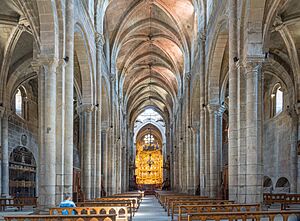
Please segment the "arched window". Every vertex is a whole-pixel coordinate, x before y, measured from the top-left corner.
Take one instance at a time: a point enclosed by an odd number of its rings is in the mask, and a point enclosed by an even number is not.
[[[271,96],[271,117],[275,116],[282,112],[283,110],[284,100],[284,96],[281,85],[278,82],[273,88]]]
[[[16,91],[15,95],[14,96],[14,105],[13,103],[14,109],[16,114],[24,119],[26,119],[27,113],[27,101],[26,103],[27,96],[26,89],[22,86],[20,86]]]
[[[18,89],[16,94],[15,95],[15,110],[16,114],[20,115],[19,116],[23,117],[23,104],[22,106],[23,102],[22,94],[20,90],[21,89]]]

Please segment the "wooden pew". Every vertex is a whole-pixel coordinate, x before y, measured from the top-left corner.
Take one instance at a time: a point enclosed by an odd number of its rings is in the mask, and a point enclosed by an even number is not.
[[[171,204],[171,214],[172,220],[174,220],[174,216],[179,213],[179,206],[182,205],[203,205],[207,204],[214,205],[219,205],[234,204],[234,201],[222,200],[179,200],[177,201],[173,201]],[[170,215],[170,211],[167,212],[169,212],[168,215]]]
[[[260,211],[260,204],[234,204],[218,205],[214,205],[210,204],[212,205],[179,205],[178,221],[180,221],[187,220],[188,216],[188,214],[196,213],[200,213],[225,212],[233,212]]]
[[[155,191],[155,197],[158,199],[160,195],[165,194],[167,194],[170,193],[168,194],[173,193],[175,194],[175,192],[171,191]]]
[[[115,206],[126,207],[128,208],[128,212],[130,216],[130,220],[132,220],[132,218],[134,215],[134,209],[133,202],[129,201],[111,201],[102,202],[98,201],[98,202],[93,201],[87,202],[89,201],[85,202],[77,203],[77,206],[82,207],[96,207],[109,206],[113,207]]]
[[[128,197],[112,197],[114,196],[110,197],[96,198],[95,201],[98,202],[115,201],[119,202],[126,201],[131,201],[133,205],[134,211],[135,213],[139,207],[140,200],[139,202],[138,198]]]
[[[24,204],[20,201],[16,200],[16,198],[0,198],[0,205],[1,211],[5,211],[5,208],[9,206],[13,207],[17,207],[19,209],[17,210],[22,210],[24,206]]]
[[[296,211],[264,211],[244,212],[221,212],[207,213],[189,214],[188,217],[188,221],[197,221],[202,220],[200,221],[212,220],[216,221],[225,220],[239,220],[246,221],[250,219],[254,220],[259,221],[263,218],[269,218],[269,221],[274,221],[276,216],[280,214],[283,218],[283,221],[287,221],[290,216],[293,215],[299,216],[300,214],[300,210]]]
[[[116,214],[116,221],[128,221],[128,208],[126,207],[120,207],[116,206],[110,207],[105,206],[107,207],[101,206],[103,207],[84,207],[56,208],[51,208],[49,211],[50,215],[63,215],[62,213],[63,211],[67,211],[69,215],[73,215],[72,214],[74,211],[76,215],[84,215],[103,214]]]
[[[183,195],[187,196],[187,194],[180,193],[182,194],[176,193],[167,193],[163,194],[159,194],[158,196],[158,200],[159,202],[163,207],[164,201],[165,203],[165,198],[172,196],[180,196],[178,195],[183,196]]]
[[[37,207],[37,201],[38,197],[15,197],[15,200],[19,202],[25,206],[30,206]]]
[[[193,196],[189,195],[178,195],[174,196],[169,196],[165,197],[165,201],[163,205],[163,206],[165,209],[166,212],[167,210],[171,204],[171,202],[175,200],[186,199],[192,200],[194,199],[198,200],[199,199],[201,200],[206,199],[207,201],[208,197],[206,196],[199,196],[191,195]]]
[[[295,204],[300,204],[300,194],[274,194],[266,193],[263,195],[264,203],[264,204],[268,206],[268,207],[275,203],[277,203],[281,204],[281,209],[283,210],[287,209],[288,205]]]
[[[104,214],[97,214],[95,215],[72,215],[68,216],[64,215],[18,215],[4,216],[4,220],[9,221],[80,221],[84,220],[85,221],[89,221],[93,220],[94,221],[116,221],[116,214],[108,214],[110,215]]]

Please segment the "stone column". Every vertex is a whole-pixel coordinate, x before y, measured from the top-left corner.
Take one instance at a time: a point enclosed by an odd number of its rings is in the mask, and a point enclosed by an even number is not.
[[[56,77],[57,83],[57,96],[56,101],[57,105],[56,116],[56,132],[57,136],[56,137],[56,204],[58,204],[62,201],[63,197],[64,189],[64,149],[65,151],[64,145],[65,131],[66,131],[64,126],[65,122],[65,67],[65,63],[63,59],[62,58],[59,62],[57,69],[57,79]]]
[[[39,121],[40,123],[39,132],[39,195],[38,202],[40,210],[44,210],[55,206],[55,198],[56,176],[56,69],[58,64],[58,60],[54,58],[41,58],[40,61],[41,69],[39,75],[38,74],[39,80]]]
[[[218,183],[218,135],[218,114],[220,105],[215,104],[211,104],[209,105],[208,105],[210,124],[210,151],[209,155],[210,161],[210,196],[211,198],[215,198],[217,197]]]
[[[102,164],[101,171],[101,183],[103,186],[106,192],[107,192],[107,173],[108,175],[107,168],[108,170],[107,163],[107,149],[106,145],[107,141],[107,129],[103,128],[101,128],[101,144],[102,156],[104,157],[101,157]],[[100,187],[101,189],[101,186]]]
[[[1,184],[2,188],[1,193],[2,197],[8,197],[9,195],[9,160],[8,141],[8,116],[7,109],[5,112],[5,108],[2,107],[1,113],[2,117],[1,116],[2,122],[2,126],[1,130],[2,134],[1,139],[2,152],[2,156],[1,175]]]
[[[101,116],[102,110],[101,112],[102,107],[100,106],[102,103],[102,71],[101,67],[102,61],[102,57],[104,41],[104,37],[101,33],[96,33],[96,47],[97,49],[96,56],[97,80],[97,105],[98,107],[96,115],[96,121],[97,119],[96,126],[96,192],[95,197],[101,197],[101,182],[102,161],[101,154],[103,150],[102,149],[101,140],[102,142],[102,121]]]
[[[200,170],[199,172],[200,164],[200,133],[199,122],[194,122],[195,126],[193,126],[195,132],[194,135],[195,133],[194,141],[195,139],[194,148],[194,162],[195,160],[194,167],[194,177],[195,177],[194,181],[194,185],[196,189],[197,189],[200,184]]]
[[[89,104],[84,104],[79,107],[79,111],[83,116],[83,124],[84,128],[83,133],[83,145],[82,149],[83,159],[82,165],[83,169],[82,171],[83,175],[83,181],[82,179],[83,185],[83,189],[85,194],[85,198],[88,200],[91,199],[91,194],[92,176],[91,178],[92,172],[92,167],[91,169],[92,161],[91,163],[92,155],[92,119],[93,105]]]
[[[6,109],[2,106],[0,106],[0,140],[1,150],[2,152],[2,139],[3,141],[2,136],[2,120],[4,116],[5,110]],[[2,154],[1,152],[0,162],[0,178],[1,176],[0,185],[0,191],[2,194]]]
[[[229,135],[228,146],[228,165],[229,181],[228,179],[229,185],[229,199],[236,201],[238,192],[237,193],[238,187],[238,156],[237,133],[237,88],[237,71],[234,59],[238,57],[237,44],[237,0],[229,0],[229,130],[228,137]]]
[[[216,133],[217,138],[216,143],[217,141],[217,198],[220,198],[222,195],[221,182],[222,178],[221,176],[221,172],[223,169],[223,160],[222,151],[223,153],[222,147],[223,143],[222,142],[223,121],[223,115],[226,109],[226,107],[222,105],[221,105],[219,109],[218,108],[217,117]]]
[[[237,62],[238,74],[238,103],[237,120],[238,124],[237,126],[238,132],[237,137],[238,135],[238,202],[241,203],[246,203],[246,191],[245,187],[246,181],[246,173],[247,175],[246,166],[246,161],[247,163],[246,154],[246,138],[247,140],[246,131],[246,95],[248,92],[246,88],[246,82],[245,78],[243,65],[241,65],[241,61]]]
[[[246,113],[246,154],[247,158],[246,165],[247,170],[246,177],[246,191],[247,189],[246,203],[262,203],[262,194],[263,178],[262,169],[263,165],[262,158],[262,85],[261,60],[258,60],[245,60],[246,74],[247,96]]]
[[[210,128],[210,118],[209,113],[208,106],[206,106],[205,119],[205,159],[204,157],[205,164],[205,195],[208,196],[210,195],[210,160],[211,162],[210,155],[210,132],[209,134]]]
[[[200,50],[200,80],[200,120],[200,191],[201,195],[205,195],[206,194],[205,187],[206,186],[205,181],[205,129],[205,53],[205,44],[206,38],[205,33],[200,33],[199,36],[198,42]]]
[[[73,128],[74,120],[74,101],[73,103],[74,95],[74,0],[67,0],[66,3],[66,48],[65,56],[69,58],[68,62],[66,63],[65,76],[65,115],[64,120],[65,118],[64,127],[65,131],[64,142],[64,193],[71,194],[73,191],[73,136],[74,132]]]

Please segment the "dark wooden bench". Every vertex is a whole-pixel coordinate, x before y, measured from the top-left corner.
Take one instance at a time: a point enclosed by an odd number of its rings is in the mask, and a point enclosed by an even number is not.
[[[100,207],[82,207],[62,208],[51,208],[49,211],[50,215],[64,215],[63,212],[66,211],[68,212],[68,215],[72,215],[74,213],[77,215],[85,215],[104,214],[116,214],[116,221],[127,221],[129,220],[128,215],[128,209],[127,207],[109,206],[104,206]]]
[[[77,206],[82,207],[93,207],[110,206],[115,206],[126,207],[128,208],[128,212],[130,216],[130,220],[132,220],[132,218],[134,215],[134,209],[133,202],[129,201],[108,201],[104,202],[96,201],[98,202],[92,201],[88,202],[87,200],[87,202],[83,202],[77,203]]]
[[[101,201],[99,202],[104,201],[102,202],[107,201],[116,201],[120,202],[125,201],[129,201],[133,202],[134,208],[135,213],[139,207],[140,203],[140,202],[139,198],[135,197],[130,197],[114,196],[110,196],[108,197],[96,198],[95,201]]]
[[[0,205],[1,211],[5,211],[6,207],[16,207],[19,209],[17,210],[22,210],[24,206],[23,202],[18,200],[15,198],[0,198]]]
[[[194,221],[199,220],[203,221],[210,220],[218,221],[223,220],[230,220],[228,221],[237,220],[243,220],[241,221],[253,220],[260,221],[262,217],[263,218],[268,218],[269,220],[270,221],[274,221],[276,216],[277,219],[279,214],[280,215],[281,215],[283,219],[283,221],[288,221],[288,218],[293,215],[299,216],[300,214],[300,210],[296,211],[265,211],[245,212],[221,212],[207,213],[189,214],[188,217],[188,221]]]
[[[281,204],[281,209],[283,210],[287,209],[289,205],[294,204],[300,204],[300,194],[271,194],[267,193],[263,195],[264,203],[264,204],[268,206],[268,207],[275,203],[277,203]]]
[[[178,220],[179,221],[187,220],[188,216],[188,214],[197,213],[203,213],[222,212],[237,212],[256,211],[260,211],[260,204],[227,204],[223,205],[179,205]]]
[[[191,199],[189,200],[195,199],[199,199],[201,200],[206,199],[210,199],[206,196],[202,196],[188,195],[185,195],[181,196],[171,196],[165,197],[165,203],[164,201],[163,206],[167,212],[167,208],[172,204],[170,203],[174,200],[181,199]]]
[[[203,205],[207,204],[214,205],[218,205],[233,204],[234,202],[235,201],[221,200],[213,200],[207,199],[209,200],[183,200],[173,201],[171,207],[171,216],[173,221],[175,216],[175,215],[179,213],[179,206],[182,205]],[[170,211],[168,211],[168,215],[170,215]]]
[[[14,199],[19,202],[25,206],[30,206],[37,207],[37,201],[38,197],[15,197]]]
[[[63,215],[18,215],[4,216],[4,219],[7,221],[29,221],[27,220],[34,221],[83,221],[81,220],[88,221],[92,221],[90,220],[97,221],[116,221],[116,214],[102,215],[104,214],[100,215],[96,214],[98,215],[67,215],[69,216]]]

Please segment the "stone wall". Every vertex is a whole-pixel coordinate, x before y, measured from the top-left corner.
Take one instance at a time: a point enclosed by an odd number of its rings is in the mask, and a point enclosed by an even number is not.
[[[291,183],[292,169],[291,151],[292,143],[291,138],[293,134],[292,120],[290,116],[285,112],[283,112],[278,115],[265,121],[264,126],[263,156],[264,171],[264,175],[269,177],[272,179],[273,187],[274,191],[276,183],[280,177],[286,177]]]

